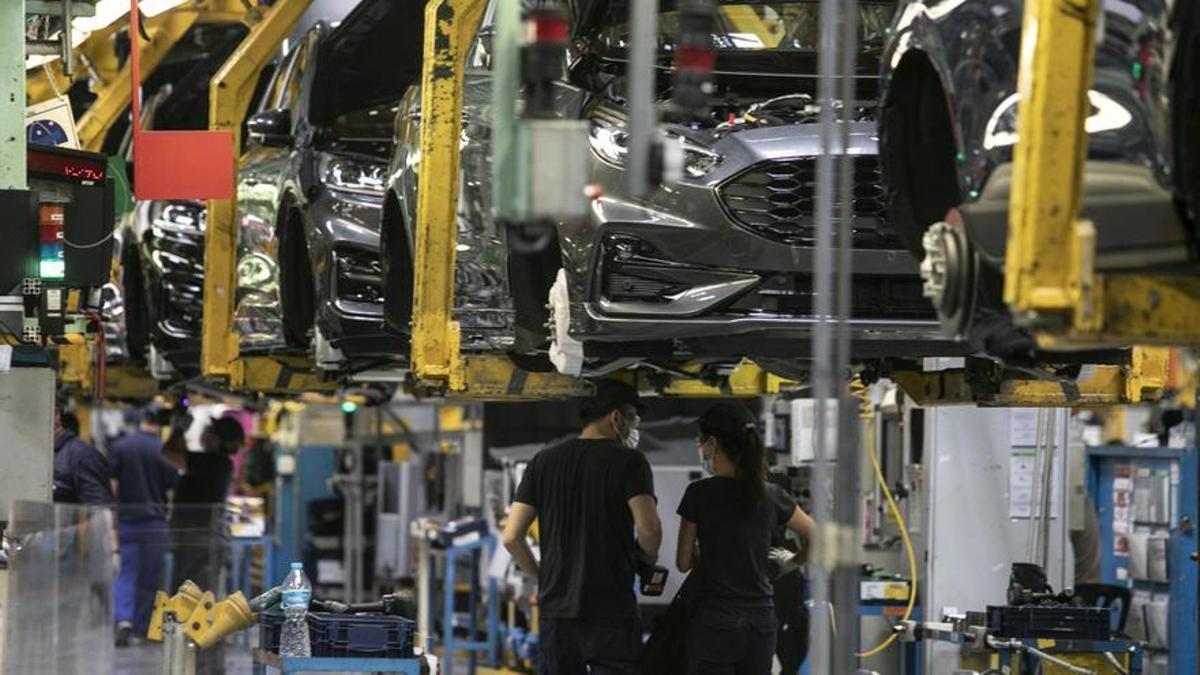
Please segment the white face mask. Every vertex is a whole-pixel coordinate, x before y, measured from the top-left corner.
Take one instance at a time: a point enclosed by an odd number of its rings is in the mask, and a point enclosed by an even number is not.
[[[622,424],[617,424],[616,427],[618,438],[623,445],[630,449],[636,449],[640,441],[640,432],[638,426],[640,423],[640,418],[634,416],[627,431],[622,432],[621,428]],[[623,419],[627,419],[623,415]]]
[[[638,428],[635,427],[630,429],[628,433],[620,439],[624,446],[631,449],[635,449],[638,447],[640,440],[640,432]]]
[[[707,442],[698,446],[698,450],[699,460],[703,470],[708,475],[713,475],[713,457],[705,455],[704,446]]]

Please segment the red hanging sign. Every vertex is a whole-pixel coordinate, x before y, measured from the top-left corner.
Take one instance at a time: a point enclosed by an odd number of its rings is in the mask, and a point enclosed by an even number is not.
[[[134,194],[137,199],[159,200],[166,199],[231,199],[234,195],[234,160],[233,135],[231,131],[145,131],[141,129],[140,19],[136,0],[130,0],[131,75],[132,79],[131,100],[133,135]]]

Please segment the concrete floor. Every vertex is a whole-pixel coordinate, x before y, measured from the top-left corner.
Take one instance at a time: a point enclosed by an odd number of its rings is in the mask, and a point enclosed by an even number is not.
[[[156,675],[162,672],[162,645],[154,643],[145,643],[124,648],[115,649],[112,675]],[[252,673],[252,666],[250,647],[241,645],[231,644],[224,647],[225,675],[238,675]],[[220,675],[220,671],[213,668],[204,670],[198,666],[196,675]]]

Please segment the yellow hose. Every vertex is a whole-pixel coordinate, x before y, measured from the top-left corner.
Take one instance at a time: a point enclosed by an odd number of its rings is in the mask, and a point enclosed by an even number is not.
[[[910,620],[914,608],[917,595],[917,570],[915,554],[906,523],[884,478],[874,446],[874,434],[868,432],[866,442],[867,451],[873,466],[875,477],[884,494],[889,507],[900,528],[901,536],[906,549],[910,580],[910,590],[908,602],[902,621]],[[873,420],[874,416],[870,401],[867,395],[867,387],[856,377],[851,384],[851,390],[862,402],[860,409],[860,417]],[[898,637],[898,633],[893,633],[879,645],[867,651],[855,654],[860,658],[869,658],[882,652],[894,643]]]

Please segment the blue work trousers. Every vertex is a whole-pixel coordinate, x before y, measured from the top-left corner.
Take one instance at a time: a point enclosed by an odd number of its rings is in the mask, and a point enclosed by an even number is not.
[[[145,520],[134,522],[119,522],[118,529],[120,552],[120,569],[114,585],[114,611],[116,623],[128,622],[132,624],[136,635],[144,637],[149,626],[156,591],[164,589],[163,569],[164,557],[168,550],[168,535],[166,523],[161,520]]]

